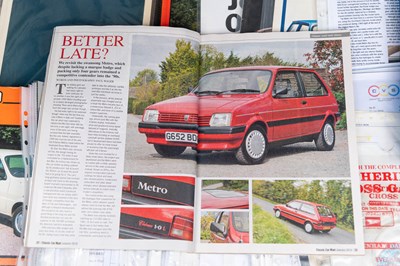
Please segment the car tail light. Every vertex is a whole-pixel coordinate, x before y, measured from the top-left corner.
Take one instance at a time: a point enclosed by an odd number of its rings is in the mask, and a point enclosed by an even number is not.
[[[193,223],[192,219],[184,218],[186,217],[175,216],[172,225],[172,227],[170,232],[170,236],[186,240],[192,240],[193,236]]]
[[[124,191],[131,192],[131,176],[129,175],[124,175],[123,178],[123,183],[122,190]]]

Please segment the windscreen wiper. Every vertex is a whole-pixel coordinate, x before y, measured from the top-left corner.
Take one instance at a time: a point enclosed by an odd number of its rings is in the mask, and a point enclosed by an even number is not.
[[[234,89],[232,90],[228,90],[219,92],[218,94],[223,94],[233,92],[253,92],[257,93],[261,92],[259,90],[249,89]]]
[[[210,90],[206,90],[204,91],[199,91],[193,92],[197,95],[206,94],[218,94],[221,92],[219,91]]]

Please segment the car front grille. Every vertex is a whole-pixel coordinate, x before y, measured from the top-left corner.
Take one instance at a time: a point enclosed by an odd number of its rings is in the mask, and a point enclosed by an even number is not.
[[[184,123],[197,124],[198,120],[198,116],[195,114],[191,114],[171,113],[160,113],[159,116],[158,121],[162,123],[169,123],[167,122],[174,123]]]
[[[198,124],[199,127],[209,126],[209,123],[211,116],[202,116],[198,117],[196,114],[192,114],[172,113],[160,113],[158,119],[159,123],[179,123]]]

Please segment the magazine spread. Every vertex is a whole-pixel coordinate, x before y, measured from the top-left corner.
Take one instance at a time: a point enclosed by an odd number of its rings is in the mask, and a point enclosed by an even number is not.
[[[230,253],[339,254],[362,254],[363,245],[355,127],[354,101],[350,69],[350,41],[348,32],[300,32],[288,35],[277,33],[266,34],[259,33],[201,36],[197,33],[183,29],[156,27],[87,27],[56,27],[53,37],[42,103],[25,240],[27,247],[55,247],[111,249],[154,249]],[[323,57],[317,56],[321,50],[330,49]]]

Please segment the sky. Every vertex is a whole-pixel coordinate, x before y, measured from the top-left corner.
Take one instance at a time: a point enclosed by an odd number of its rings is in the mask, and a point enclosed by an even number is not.
[[[227,43],[224,39],[219,37],[219,41],[211,44],[228,56],[232,50],[236,56],[237,55],[243,58],[249,56],[261,55],[267,52],[273,52],[275,56],[279,57],[284,61],[295,63],[301,63],[306,64],[304,53],[311,53],[314,44],[314,40],[298,41],[291,40],[287,41],[270,41],[266,38],[260,41],[248,41],[234,42]],[[175,50],[175,43],[177,39],[182,39],[182,38],[165,36],[151,35],[145,35],[135,34],[133,36],[132,61],[130,73],[130,79],[133,79],[139,71],[148,68],[160,73],[159,65],[169,54]],[[183,39],[187,41],[191,41],[193,46],[198,47],[197,42],[189,37]]]

